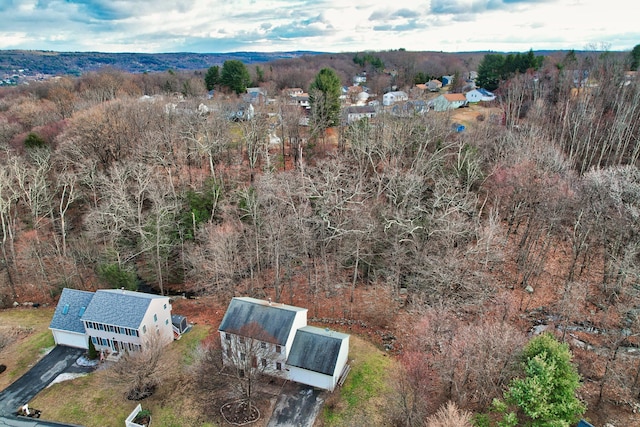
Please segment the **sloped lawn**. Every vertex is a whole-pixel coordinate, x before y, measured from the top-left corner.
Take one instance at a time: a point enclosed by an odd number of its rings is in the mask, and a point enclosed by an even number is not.
[[[0,333],[9,340],[9,344],[0,350],[0,363],[6,366],[6,370],[0,375],[0,390],[2,390],[21,376],[43,356],[47,350],[54,346],[53,336],[48,329],[54,309],[50,307],[31,308],[30,306],[0,310]]]
[[[163,362],[162,383],[151,397],[136,403],[126,399],[124,388],[110,380],[108,369],[100,369],[87,376],[55,384],[44,390],[31,402],[31,406],[42,410],[42,419],[82,425],[88,427],[121,427],[129,414],[139,402],[146,409],[150,409],[153,427],[173,427],[192,426],[213,427],[194,408],[189,399],[190,393],[188,389],[190,382],[188,371],[193,360],[191,355],[197,346],[209,333],[210,327],[197,325],[178,341],[174,341],[167,349]]]
[[[352,335],[350,339],[350,351],[349,358],[351,366],[351,370],[343,386],[337,389],[328,397],[319,421],[319,425],[336,427],[352,425],[383,425],[383,418],[386,399],[390,389],[388,382],[390,378],[389,374],[392,366],[396,362],[389,356],[369,342]]]

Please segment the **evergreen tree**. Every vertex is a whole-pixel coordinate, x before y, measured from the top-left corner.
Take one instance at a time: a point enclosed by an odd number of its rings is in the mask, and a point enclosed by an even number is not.
[[[501,424],[505,426],[518,425],[537,427],[569,427],[575,425],[586,408],[575,395],[575,391],[580,387],[580,377],[575,367],[571,362],[571,354],[566,344],[558,342],[551,334],[544,334],[532,339],[525,348],[523,352],[523,366],[525,374],[524,378],[513,379],[505,395],[505,401],[494,402],[495,408],[506,415]],[[509,407],[518,407],[518,412],[509,411]]]
[[[330,68],[323,68],[316,76],[310,87],[309,94],[309,99],[312,111],[312,121],[315,128],[322,130],[339,124],[340,106],[341,83],[340,79],[334,70]]]
[[[205,82],[207,90],[213,90],[220,82],[220,67],[216,65],[209,68],[205,76]]]
[[[630,62],[630,67],[632,71],[638,70],[638,69],[640,65],[640,44],[637,44],[632,50],[630,54],[631,64]]]
[[[222,69],[220,83],[224,86],[235,92],[237,94],[244,93],[247,87],[251,82],[251,78],[248,70],[242,62],[238,60],[228,60],[224,62]]]

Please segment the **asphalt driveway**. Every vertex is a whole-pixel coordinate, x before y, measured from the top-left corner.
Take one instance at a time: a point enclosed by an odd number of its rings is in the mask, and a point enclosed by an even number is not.
[[[30,369],[30,370],[0,393],[0,422],[0,426],[14,424],[3,424],[4,420],[1,417],[10,417],[14,415],[18,408],[31,400],[60,374],[64,372],[68,372],[77,359],[84,354],[85,350],[62,346],[57,346]]]
[[[301,385],[290,392],[283,392],[279,397],[274,410],[267,427],[312,427],[319,412],[324,402],[324,391]]]

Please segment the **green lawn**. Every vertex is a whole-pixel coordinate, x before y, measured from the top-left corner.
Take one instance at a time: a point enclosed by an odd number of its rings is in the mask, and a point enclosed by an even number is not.
[[[0,310],[0,333],[15,334],[16,340],[0,352],[0,363],[7,365],[7,371],[0,376],[0,389],[3,389],[22,375],[43,356],[46,350],[54,346],[53,336],[48,328],[54,309],[51,307],[31,308],[20,307]]]
[[[388,383],[390,370],[394,362],[391,358],[371,344],[353,335],[350,340],[350,352],[349,357],[351,366],[351,370],[342,388],[337,388],[329,398],[322,414],[322,421],[324,425],[337,427],[358,424],[360,420],[368,420],[367,425],[382,425],[381,419],[383,415],[382,411],[389,389]]]
[[[319,419],[321,425],[338,427],[357,424],[362,420],[368,420],[368,425],[382,425],[384,404],[389,390],[389,372],[395,363],[392,358],[365,340],[352,336],[350,342],[350,362],[352,369],[343,387],[339,388],[331,394]],[[129,401],[124,396],[124,388],[110,380],[108,370],[98,370],[87,376],[55,384],[44,390],[30,402],[30,406],[43,410],[42,419],[66,422],[91,427],[121,427],[129,413],[135,408],[138,402]],[[213,427],[194,408],[189,387],[192,378],[188,372],[194,360],[193,353],[201,341],[215,331],[205,325],[196,325],[193,329],[168,347],[163,375],[165,379],[154,395],[140,402],[143,408],[151,411],[154,427]],[[4,389],[7,385],[28,370],[54,343],[48,327],[54,308],[25,309],[27,308],[0,310],[0,326],[22,328],[21,338],[0,353],[2,360],[9,368],[0,378],[0,389]],[[7,358],[13,358],[13,362],[7,363]]]
[[[31,403],[32,407],[42,410],[42,418],[45,419],[82,425],[88,427],[121,427],[129,414],[139,403],[125,399],[123,386],[115,383],[110,379],[108,369],[98,370],[87,376],[55,384],[41,392]],[[174,341],[168,348],[164,359],[162,375],[164,379],[154,395],[140,402],[143,408],[151,410],[153,427],[180,427],[185,426],[214,427],[200,419],[199,415],[190,410],[189,393],[184,393],[190,381],[186,373],[192,361],[193,350],[211,332],[209,327],[197,325],[178,341]]]

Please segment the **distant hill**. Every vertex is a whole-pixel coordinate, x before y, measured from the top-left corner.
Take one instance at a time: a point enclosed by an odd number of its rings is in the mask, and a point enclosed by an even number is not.
[[[109,67],[133,73],[167,71],[169,69],[176,71],[205,69],[213,65],[221,65],[225,60],[236,59],[246,64],[261,63],[286,58],[294,58],[306,55],[315,55],[321,53],[307,51],[277,52],[189,53],[160,53],[156,54],[136,53],[67,52],[13,50],[0,50],[0,74],[10,74],[15,73],[19,70],[25,70],[26,75],[40,73],[52,75],[72,74],[77,75],[90,71],[94,71],[104,67]]]

